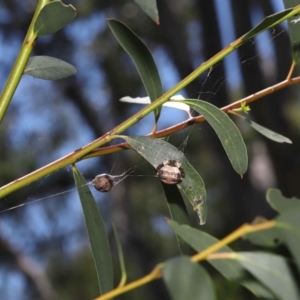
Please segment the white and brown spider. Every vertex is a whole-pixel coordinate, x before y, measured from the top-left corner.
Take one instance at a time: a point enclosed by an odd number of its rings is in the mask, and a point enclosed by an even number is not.
[[[114,181],[113,176],[106,174],[99,174],[101,175],[97,175],[93,181],[91,183],[94,185],[95,189],[101,192],[109,192],[112,188],[114,185]]]
[[[166,159],[162,163],[158,165],[156,169],[158,178],[163,182],[167,184],[176,184],[180,183],[185,176],[185,174],[184,170],[181,165],[182,165],[179,161]]]
[[[133,171],[133,169],[128,170],[130,171],[125,171],[123,174],[119,175],[111,175],[104,173],[96,176],[92,182],[89,183],[92,184],[93,184],[96,190],[100,191],[101,192],[109,192],[113,187],[114,186],[118,184],[129,176]]]

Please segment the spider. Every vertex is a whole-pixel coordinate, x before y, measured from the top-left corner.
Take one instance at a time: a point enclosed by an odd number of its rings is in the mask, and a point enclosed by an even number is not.
[[[101,175],[97,175],[93,181],[91,183],[94,185],[95,189],[101,192],[109,192],[112,188],[114,184],[114,181],[113,176],[106,174],[99,174]]]
[[[157,175],[160,179],[163,182],[167,184],[176,184],[180,183],[185,176],[185,174],[184,170],[181,166],[180,162],[175,160],[171,160],[165,159],[162,163],[158,165],[156,169],[157,171]]]
[[[114,186],[118,184],[129,176],[133,171],[133,169],[128,170],[130,171],[125,171],[123,174],[119,175],[115,175],[115,176],[104,173],[96,176],[92,182],[89,183],[92,184],[93,184],[96,190],[97,190],[101,192],[109,192],[113,187]]]

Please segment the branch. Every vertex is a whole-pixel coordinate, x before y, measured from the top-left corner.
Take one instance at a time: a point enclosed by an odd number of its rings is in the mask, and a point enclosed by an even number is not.
[[[39,0],[38,4],[27,33],[17,58],[9,76],[5,85],[2,93],[0,97],[0,124],[4,116],[12,98],[18,85],[20,81],[29,58],[32,52],[37,36],[33,29],[34,28],[34,24],[39,14],[42,9],[50,0]]]
[[[190,83],[225,57],[243,44],[248,39],[245,39],[246,34],[233,42],[198,67],[194,71],[155,101],[145,107],[109,132],[85,146],[39,169],[16,180],[0,188],[0,199],[16,190],[17,190],[66,166],[77,162],[85,157],[87,158],[92,151],[108,143],[117,135],[129,128],[150,113],[165,103],[174,95],[184,88]],[[171,133],[205,119],[200,117],[193,118],[170,128],[164,131],[165,134],[171,134]],[[300,5],[298,5],[283,18],[272,24],[273,26],[294,15],[300,11]],[[267,95],[275,91],[274,86],[265,90]],[[158,133],[153,133],[153,137],[158,137]],[[289,79],[284,83],[289,86]],[[228,110],[229,108],[225,106],[224,111]],[[1,119],[1,105],[0,107],[0,121]],[[254,94],[252,102],[256,98]],[[263,30],[269,29],[269,26]],[[235,107],[231,105],[230,109]],[[235,105],[239,105],[238,101]]]
[[[245,224],[221,240],[209,247],[203,251],[191,257],[191,261],[198,262],[204,260],[212,254],[229,244],[238,239],[246,234],[269,229],[275,226],[275,221],[268,221],[263,223],[257,224]],[[161,278],[163,274],[162,272],[163,264],[161,263],[154,268],[149,274],[141,278],[122,287],[119,287],[95,299],[96,300],[108,300],[114,297],[129,291],[146,284],[154,280]]]
[[[230,110],[241,107],[241,103],[249,104],[261,98],[294,84],[300,83],[300,77],[294,77],[296,78],[287,79],[263,90],[230,104],[220,109],[226,113]],[[183,129],[195,124],[195,123],[199,123],[205,121],[205,118],[201,115],[186,120],[182,122],[170,127],[154,133],[149,134],[148,136],[156,138],[162,138],[170,135]],[[129,144],[124,142],[124,143],[117,144],[112,146],[104,147],[94,150],[89,154],[82,158],[84,159],[109,154],[117,152],[131,148]]]

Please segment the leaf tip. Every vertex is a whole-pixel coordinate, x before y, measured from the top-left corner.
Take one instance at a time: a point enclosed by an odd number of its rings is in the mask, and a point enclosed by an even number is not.
[[[286,142],[286,143],[291,144],[293,144],[293,142],[289,139],[287,137]]]

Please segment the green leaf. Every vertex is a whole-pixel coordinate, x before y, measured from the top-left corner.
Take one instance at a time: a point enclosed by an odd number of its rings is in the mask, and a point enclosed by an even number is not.
[[[188,212],[187,212],[185,204],[183,199],[176,185],[169,185],[162,182],[162,183],[167,201],[169,212],[172,219],[180,224],[189,224]],[[176,233],[176,237],[181,254],[186,254],[187,256],[190,252],[190,248]]]
[[[271,229],[264,230],[248,233],[244,236],[244,239],[248,240],[253,244],[264,247],[277,247],[282,242],[279,238],[279,237],[278,233],[274,225],[274,228],[269,228]],[[258,224],[263,223],[268,221],[268,220],[262,217],[256,217],[252,224]]]
[[[294,61],[299,64],[300,60],[300,54],[299,56],[300,48],[300,22],[299,15],[297,15],[287,21],[288,23],[288,28],[292,46],[293,58]],[[290,8],[299,5],[299,0],[283,0],[283,1],[285,8]]]
[[[247,150],[241,134],[239,130],[232,120],[225,113],[215,106],[207,102],[200,100],[187,99],[182,102],[189,105],[193,109],[204,116],[208,123],[212,126],[219,138],[233,167],[236,172],[242,176],[246,172],[248,165],[248,159]]]
[[[127,275],[124,258],[121,241],[116,227],[113,223],[113,229],[116,241],[118,253],[119,260],[120,264],[121,274],[121,280],[119,286],[124,286],[126,282],[127,276]]]
[[[67,77],[73,75],[77,72],[76,68],[70,64],[62,60],[53,57],[45,56],[36,56],[34,57],[30,57],[25,69],[24,73],[35,77],[47,80],[56,80]]]
[[[299,209],[300,205],[300,199],[294,197],[292,198],[287,198],[283,196],[280,190],[276,189],[268,189],[266,198],[271,207],[275,210],[280,213],[287,209]]]
[[[277,297],[266,287],[259,282],[254,279],[256,278],[252,278],[251,276],[251,278],[247,280],[248,279],[243,278],[243,283],[241,283],[241,284],[255,295],[258,299],[273,300],[277,300]],[[250,277],[249,275],[246,276]]]
[[[108,24],[111,30],[122,47],[127,52],[134,62],[140,75],[142,81],[149,97],[153,101],[160,97],[162,94],[162,86],[160,78],[155,62],[149,49],[134,32],[125,25],[118,21],[113,19],[109,19]],[[161,108],[155,110],[155,116],[157,122],[160,114]]]
[[[186,112],[188,117],[191,117],[190,111],[190,107],[187,105],[183,103],[178,101],[178,100],[182,100],[186,99],[182,96],[180,95],[175,95],[171,97],[170,100],[174,100],[173,102],[169,101],[165,102],[162,106],[166,107],[170,107],[176,109],[181,110]],[[144,97],[139,97],[133,98],[129,96],[126,96],[121,98],[120,97],[119,101],[127,103],[142,104],[150,104],[151,102],[149,97],[148,96]]]
[[[166,285],[173,300],[196,299],[200,299],[211,300],[216,299],[216,295],[214,286],[211,279],[205,269],[201,266],[196,263],[192,262],[189,257],[182,256],[170,259],[164,264],[162,269],[163,275],[163,279]]]
[[[228,280],[236,282],[242,285],[251,291],[255,295],[262,298],[269,299],[275,299],[271,292],[264,286],[257,282],[252,278],[248,272],[246,272],[239,262],[231,259],[208,259],[207,261]],[[200,252],[206,249],[216,243],[220,241],[212,236],[204,232],[186,225],[180,225],[175,222],[170,220],[168,222],[178,236],[179,236],[194,249],[198,252]],[[226,246],[216,252],[220,253],[224,252],[227,253],[234,253],[230,247]]]
[[[280,240],[281,240],[285,243],[293,257],[296,263],[299,273],[300,271],[300,217],[299,219],[300,213],[300,205],[295,205],[287,209],[286,209],[275,219],[277,231],[279,235]]]
[[[280,143],[287,143],[291,144],[292,142],[291,140],[286,137],[279,134],[264,127],[258,124],[247,118],[244,119],[251,125],[252,129],[253,128],[261,134],[273,141]]]
[[[76,185],[79,195],[85,219],[86,227],[90,242],[97,273],[100,290],[101,295],[113,289],[113,274],[112,261],[108,237],[104,223],[101,215],[96,203],[84,178],[78,171],[74,165],[73,170],[73,174]]]
[[[199,218],[199,222],[201,225],[205,224],[207,216],[206,193],[204,182],[197,172],[189,163],[182,152],[172,145],[160,139],[156,139],[144,136],[135,136],[131,137],[123,136],[119,136],[128,142],[132,147],[152,165],[155,169],[166,159],[179,161],[185,172],[185,176],[181,182],[177,186],[182,193],[184,193],[196,212]]]
[[[285,299],[294,300],[299,300],[299,295],[296,284],[296,281],[293,277],[289,267],[286,259],[278,255],[266,253],[258,252],[257,253],[251,252],[240,252],[236,254],[239,261],[244,267],[246,269],[261,282],[266,286],[276,295],[278,299],[287,300]]]
[[[295,254],[298,260],[299,268],[300,270],[300,256],[297,254],[300,250],[300,232],[297,233],[298,229],[295,229],[300,225],[297,214],[298,212],[300,215],[300,200],[294,197],[292,198],[287,198],[282,195],[280,190],[276,189],[268,189],[266,197],[268,202],[272,208],[280,214],[276,219],[275,227],[270,229],[252,233],[249,233],[244,237],[249,240],[253,243],[261,246],[270,247],[277,246],[284,241],[287,245],[287,247],[289,243],[292,250]],[[266,220],[261,217],[256,219],[256,223],[264,222]]]
[[[158,24],[159,24],[159,20],[158,11],[157,7],[156,0],[134,0],[141,8],[152,20]]]
[[[39,36],[43,36],[52,34],[56,32],[64,27],[68,24],[75,18],[77,14],[77,10],[71,5],[65,5],[60,1],[52,1],[44,6],[38,16],[34,24],[34,32]]]
[[[261,32],[269,28],[273,27],[284,20],[285,20],[285,16],[289,14],[293,9],[288,9],[272,15],[271,15],[267,17],[260,23],[255,27],[249,31],[249,32],[244,35],[243,34],[242,40],[246,41],[252,38]]]

